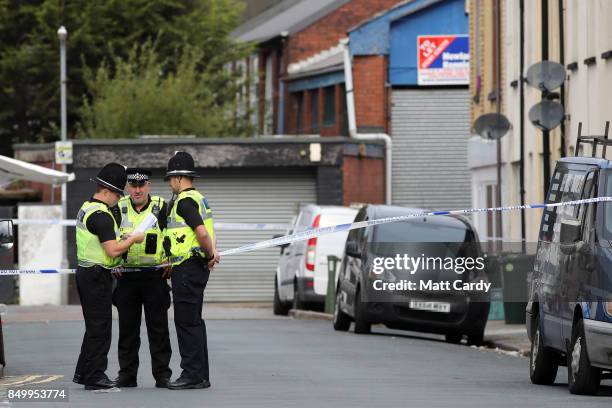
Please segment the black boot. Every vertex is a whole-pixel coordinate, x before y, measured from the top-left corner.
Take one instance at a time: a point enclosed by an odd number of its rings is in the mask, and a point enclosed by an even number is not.
[[[113,388],[117,386],[116,382],[111,380],[107,377],[106,376],[94,382],[86,384],[85,386],[85,390],[89,390],[108,389]]]
[[[189,378],[181,376],[173,382],[169,382],[167,388],[173,390],[196,389],[200,389],[209,388],[211,385],[209,380],[193,380]]]

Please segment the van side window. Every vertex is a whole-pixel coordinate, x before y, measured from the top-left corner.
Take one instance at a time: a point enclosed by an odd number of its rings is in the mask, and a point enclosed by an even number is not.
[[[582,220],[583,226],[582,235],[584,241],[588,240],[589,234],[594,225],[594,221],[597,203],[591,203],[587,204],[581,204],[578,217]],[[598,171],[590,171],[587,175],[581,199],[587,199],[597,197],[598,193],[597,194]]]
[[[582,194],[580,199],[587,199],[596,197],[596,189],[597,172],[591,170],[587,175]],[[593,205],[594,203],[588,204],[580,204],[578,211],[578,218],[584,221],[584,217],[585,213],[589,206]]]
[[[560,186],[561,202],[576,201],[581,199],[586,176],[586,171],[582,170],[570,170],[565,176],[563,181]],[[553,229],[553,241],[558,242],[559,238],[561,222],[566,221],[582,221],[579,217],[580,205],[564,205],[566,206],[556,207],[557,215]]]
[[[558,167],[553,177],[547,201],[547,203],[553,203],[575,201],[581,198],[587,173],[586,169],[570,169],[566,167]],[[558,241],[560,229],[560,225],[563,220],[577,220],[579,216],[580,205],[565,205],[567,206],[555,207],[546,209],[543,216],[540,233],[540,239],[547,241]]]
[[[545,208],[544,211],[541,224],[539,240],[552,241],[553,228],[556,221],[557,213],[556,211],[557,207]],[[557,166],[551,184],[546,203],[559,203],[561,198],[560,188],[561,184],[564,180],[568,169]]]

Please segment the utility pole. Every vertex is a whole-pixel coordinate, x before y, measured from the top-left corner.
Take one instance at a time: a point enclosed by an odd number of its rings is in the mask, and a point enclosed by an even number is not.
[[[541,38],[542,43],[541,46],[542,61],[547,61],[549,58],[549,40],[548,31],[549,27],[548,23],[549,19],[548,14],[548,0],[541,0],[541,23],[542,27]],[[544,188],[543,203],[546,199],[546,196],[549,188],[550,176],[550,130],[543,130],[543,168]],[[546,97],[546,92],[542,92],[542,98]]]
[[[60,85],[61,107],[60,120],[61,118],[61,141],[67,141],[67,104],[66,85],[67,81],[66,68],[66,41],[68,33],[65,27],[61,26],[58,30],[57,33],[60,44]],[[61,214],[62,220],[65,220],[67,216],[67,194],[66,183],[62,183],[61,188]],[[62,226],[62,268],[67,268],[68,264],[67,257],[67,251],[66,247],[67,243],[66,234],[66,227]],[[63,164],[61,170],[66,173],[66,165]]]

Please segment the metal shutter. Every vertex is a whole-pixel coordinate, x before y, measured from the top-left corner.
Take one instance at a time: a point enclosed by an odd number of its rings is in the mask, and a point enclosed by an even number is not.
[[[215,222],[250,223],[275,223],[288,224],[301,205],[316,202],[316,187],[314,174],[309,172],[280,170],[269,171],[237,170],[214,171],[206,170],[203,177],[195,180],[197,189],[206,196],[212,209]],[[243,254],[234,255],[223,258],[212,274],[205,292],[206,301],[271,301],[273,296],[273,281],[279,257],[279,249],[276,247]],[[286,231],[233,231],[223,230],[217,232],[219,250],[229,249],[249,243],[272,238],[273,234],[281,234]],[[169,199],[171,194],[166,182],[156,178],[152,183],[152,193],[157,194]]]
[[[449,209],[468,208],[471,204],[471,179],[467,164],[467,143],[470,133],[469,93],[467,89],[398,89],[392,91],[392,133],[393,143],[392,200],[394,204],[433,209]]]

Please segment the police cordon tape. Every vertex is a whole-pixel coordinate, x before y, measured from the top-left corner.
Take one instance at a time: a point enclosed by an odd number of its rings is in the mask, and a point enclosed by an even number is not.
[[[612,201],[612,197],[599,197],[595,198],[547,204],[537,204],[486,208],[420,212],[406,215],[352,223],[340,224],[332,226],[310,229],[293,234],[277,238],[245,245],[240,247],[220,252],[220,256],[225,256],[254,251],[260,249],[286,244],[334,233],[343,231],[347,231],[376,225],[407,221],[413,218],[431,216],[469,214],[483,212],[506,211],[529,209],[536,209],[601,202],[607,202]]]
[[[300,232],[272,239],[257,242],[220,252],[220,257],[250,252],[275,246],[287,244],[325,235],[377,225],[408,221],[414,218],[447,215],[462,215],[484,212],[507,211],[530,209],[538,209],[612,201],[612,197],[598,197],[594,198],[546,204],[538,204],[484,208],[439,211],[423,212],[417,212],[405,215],[351,223],[340,224],[332,226],[316,228],[310,228]],[[70,274],[76,271],[73,269],[43,269],[27,270],[0,270],[0,275],[57,274]],[[137,271],[136,268],[131,271]]]

